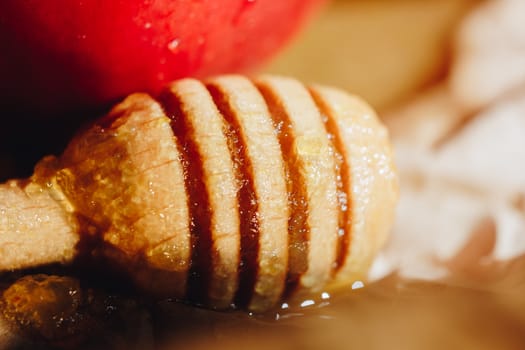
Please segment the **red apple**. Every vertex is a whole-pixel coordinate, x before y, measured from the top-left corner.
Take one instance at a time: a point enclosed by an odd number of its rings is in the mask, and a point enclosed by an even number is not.
[[[309,14],[325,0],[49,0],[1,0],[0,8],[0,105],[17,105],[43,112],[65,110],[75,106],[91,107],[109,103],[131,92],[138,91],[157,92],[167,81],[186,76],[201,77],[218,73],[246,71],[261,63],[285,43]]]

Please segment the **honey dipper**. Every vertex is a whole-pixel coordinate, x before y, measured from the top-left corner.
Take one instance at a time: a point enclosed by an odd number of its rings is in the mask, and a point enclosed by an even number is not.
[[[392,222],[398,191],[398,184],[387,133],[372,110],[361,100],[337,89],[319,86],[307,87],[290,77],[264,76],[253,80],[230,74],[202,82],[192,79],[175,80],[157,99],[142,93],[132,94],[91,127],[76,136],[60,157],[47,156],[36,165],[34,175],[27,180],[11,180],[0,186],[0,271],[28,268],[44,264],[72,262],[78,254],[81,238],[92,238],[101,242],[94,250],[125,271],[141,290],[156,296],[187,300],[220,310],[233,305],[257,312],[267,310],[293,291],[316,291],[331,285],[347,284],[363,276],[374,255],[384,242]]]

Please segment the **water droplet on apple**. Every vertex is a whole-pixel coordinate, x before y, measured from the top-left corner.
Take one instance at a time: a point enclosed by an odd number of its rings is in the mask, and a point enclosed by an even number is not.
[[[177,38],[172,40],[168,43],[168,47],[167,45],[169,51],[174,52],[176,51],[180,43],[180,39]]]
[[[152,23],[151,22],[147,22],[144,24],[144,28],[146,29],[150,29],[152,27]]]

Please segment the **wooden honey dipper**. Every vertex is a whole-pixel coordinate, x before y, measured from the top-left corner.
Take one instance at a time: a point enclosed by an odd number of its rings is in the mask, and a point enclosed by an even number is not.
[[[141,289],[156,296],[177,298],[220,309],[234,305],[258,312],[269,309],[293,290],[316,291],[331,285],[347,284],[363,276],[373,257],[385,241],[393,219],[398,193],[398,184],[387,133],[371,109],[359,99],[336,89],[318,86],[308,88],[291,78],[264,76],[252,81],[240,76],[218,76],[204,83],[193,79],[175,81],[156,99],[146,94],[133,94],[112,109],[110,113],[73,139],[60,158],[49,156],[38,162],[33,176],[26,180],[12,180],[0,186],[0,271],[19,269],[54,263],[71,263],[79,253],[79,242],[86,237],[101,241],[97,251],[125,270]]]

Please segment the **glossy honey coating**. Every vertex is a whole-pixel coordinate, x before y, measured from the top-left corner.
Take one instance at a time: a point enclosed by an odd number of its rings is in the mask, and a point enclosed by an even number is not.
[[[78,235],[78,240],[64,249],[64,255],[74,256],[85,238],[100,242],[93,249],[129,275],[143,291],[157,296],[180,299],[219,309],[233,305],[257,312],[267,310],[294,291],[318,291],[331,285],[348,284],[364,275],[375,254],[384,242],[391,224],[398,193],[397,180],[387,133],[372,110],[359,99],[337,89],[315,86],[309,88],[291,78],[264,76],[253,80],[233,75],[218,77],[204,82],[188,79],[173,82],[157,99],[145,94],[135,94],[128,97],[101,120],[75,138],[60,158],[48,157],[41,162],[29,183],[36,186],[50,204],[60,207],[65,236]],[[14,264],[3,260],[1,269],[32,266],[46,259]],[[0,209],[7,205],[2,192],[9,189],[0,187]],[[23,193],[28,186],[17,183],[15,187]],[[7,229],[0,226],[0,246],[4,244],[1,237]]]

